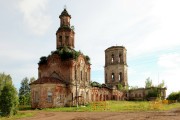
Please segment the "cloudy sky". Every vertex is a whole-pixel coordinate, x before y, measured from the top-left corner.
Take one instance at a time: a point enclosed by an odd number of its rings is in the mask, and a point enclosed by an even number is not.
[[[179,86],[180,82],[180,6],[180,0],[0,0],[0,72],[4,72],[12,76],[14,85],[19,88],[21,80],[25,77],[33,77],[37,78],[38,73],[37,71],[39,58],[42,56],[46,56],[50,54],[50,52],[56,49],[56,42],[55,33],[59,26],[59,16],[65,5],[69,13],[72,17],[71,21],[71,25],[75,26],[75,49],[80,50],[85,54],[90,56],[92,65],[91,69],[92,73],[91,80],[103,83],[104,81],[104,50],[110,46],[121,45],[125,46],[127,49],[128,73],[128,81],[130,86],[136,86],[143,87],[147,78],[149,77],[153,80],[154,86],[164,80],[168,90],[167,93],[180,90]]]

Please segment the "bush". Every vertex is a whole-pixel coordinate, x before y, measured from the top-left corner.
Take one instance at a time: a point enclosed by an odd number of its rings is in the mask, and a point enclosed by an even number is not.
[[[92,82],[89,84],[93,87],[101,87],[103,86],[99,83],[95,81],[93,82]]]
[[[46,64],[47,62],[47,57],[46,56],[42,56],[40,59],[39,63],[37,64]]]
[[[3,116],[8,116],[15,115],[17,112],[18,105],[18,101],[17,92],[14,86],[10,84],[7,84],[7,86],[6,84],[1,92],[0,99],[0,104],[2,115]]]
[[[178,100],[180,103],[180,91],[178,92],[173,92],[166,98],[169,100]]]
[[[152,90],[150,90],[146,96],[147,99],[153,98],[157,98],[158,96],[158,92],[157,88],[152,88]]]
[[[90,57],[86,55],[85,58],[88,63],[90,63]]]
[[[60,55],[58,56],[62,59],[60,60],[67,60],[72,59],[77,60],[77,58],[78,58],[80,54],[82,54],[87,62],[90,64],[90,57],[88,56],[83,55],[80,51],[77,51],[73,49],[69,48],[65,46],[65,47],[58,48],[56,51],[52,51],[50,55],[48,57],[44,56],[41,57],[39,63],[38,62],[39,66],[41,64],[46,64],[48,60],[48,59],[51,55],[55,54]]]

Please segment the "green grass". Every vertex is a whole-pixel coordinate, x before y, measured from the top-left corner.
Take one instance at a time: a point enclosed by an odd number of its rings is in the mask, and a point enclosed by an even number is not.
[[[109,105],[110,103],[110,111],[148,111],[149,109],[149,103],[147,102],[136,102],[122,101],[110,101]]]
[[[0,117],[0,120],[13,120],[21,118],[31,117],[34,116],[34,113],[28,112],[20,112],[16,114],[16,115],[8,117]]]
[[[88,112],[93,111],[90,104],[86,106],[78,106],[78,108],[76,107],[66,107],[52,108],[48,108],[42,110],[49,111],[55,111],[68,112]]]
[[[165,105],[164,104],[161,110],[169,110],[176,109],[180,109],[180,103],[175,103],[171,104],[167,105],[169,104]]]
[[[93,107],[93,104],[89,104],[88,106],[82,106],[84,107],[79,106],[78,108],[76,107],[68,107],[52,108],[47,108],[42,110],[49,111],[54,111],[71,112],[83,112],[102,111],[120,112],[133,111],[131,112],[142,111],[162,111],[169,110],[177,108],[180,108],[180,103],[168,104],[162,104],[160,103],[156,104],[151,102],[143,101],[107,101],[107,105],[105,110],[104,108],[106,107],[99,106]]]
[[[143,101],[106,101],[106,109],[104,109],[104,106],[96,106],[96,108],[95,109],[92,103],[87,105],[88,106],[79,106],[78,108],[76,107],[68,107],[50,108],[42,109],[42,112],[43,111],[47,111],[54,112],[52,111],[70,112],[94,112],[92,111],[99,112],[103,111],[116,112],[129,112],[146,111],[144,112],[151,111],[163,111],[175,109],[180,109],[180,103],[166,104],[160,104],[162,103],[155,104],[151,102]],[[37,110],[37,112],[33,112],[29,111],[29,107],[28,105],[26,109],[26,107],[22,107],[22,109],[20,110],[24,110],[19,112],[18,113],[18,114],[14,116],[10,117],[0,117],[0,120],[14,120],[20,118],[32,117],[33,116],[39,111],[41,111],[41,110]]]

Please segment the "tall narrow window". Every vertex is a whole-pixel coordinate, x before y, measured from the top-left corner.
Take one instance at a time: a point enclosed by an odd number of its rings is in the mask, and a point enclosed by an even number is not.
[[[52,102],[52,92],[48,92],[47,95],[47,102],[50,102],[48,103]]]
[[[105,75],[105,83],[107,83],[107,72]]]
[[[35,96],[35,102],[34,100],[35,103],[39,102],[39,96],[37,91],[36,90],[35,94],[34,98]]]
[[[112,76],[112,81],[116,80],[115,79],[115,76],[113,72],[112,74],[111,78]]]
[[[76,66],[75,67],[75,75],[74,73],[75,77],[74,75],[75,81],[77,79],[77,75]]]
[[[61,46],[62,44],[62,36],[59,36],[59,40]]]
[[[82,79],[82,70],[81,72],[81,81]]]
[[[86,71],[85,75],[86,73],[86,81],[88,81],[88,76]]]
[[[118,62],[121,63],[121,54],[119,54]]]
[[[119,76],[119,82],[123,81],[122,80],[122,73],[120,71]]]
[[[111,61],[112,64],[114,61],[114,54],[112,54]]]
[[[65,41],[66,45],[69,45],[69,36],[65,36]]]

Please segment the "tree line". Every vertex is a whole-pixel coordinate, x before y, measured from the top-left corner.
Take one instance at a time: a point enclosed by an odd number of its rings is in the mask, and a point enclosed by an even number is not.
[[[21,81],[21,85],[19,89],[19,92],[17,92],[17,90],[13,84],[11,76],[9,74],[1,73],[0,74],[0,116],[11,116],[16,114],[19,108],[19,105],[30,105],[31,101],[30,88],[29,84],[34,81],[35,81],[35,78],[33,77],[29,79],[26,77]]]

